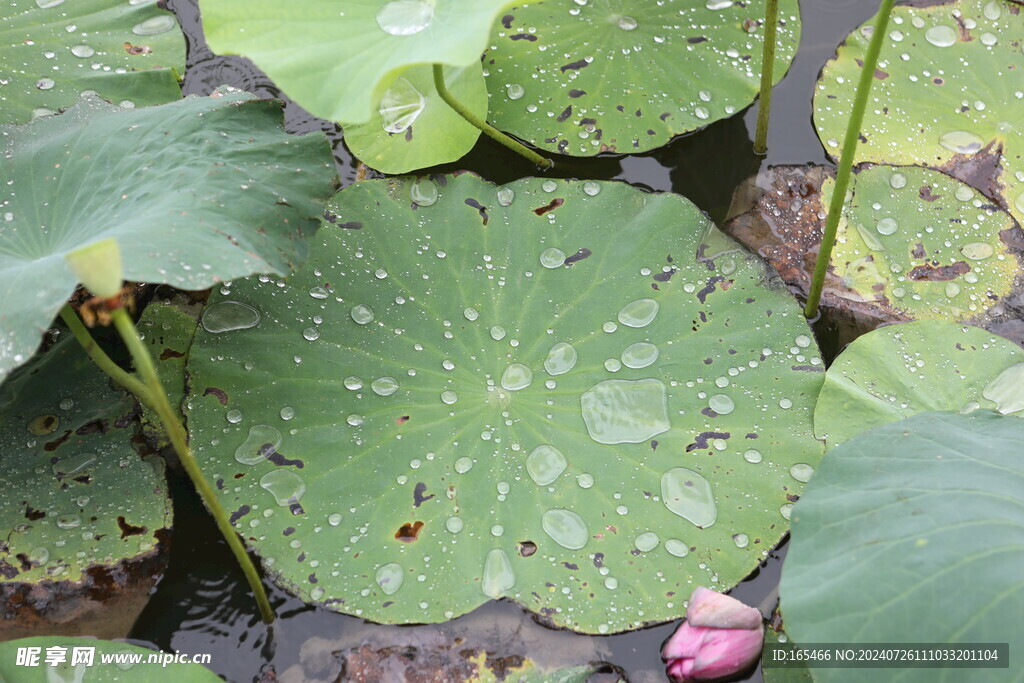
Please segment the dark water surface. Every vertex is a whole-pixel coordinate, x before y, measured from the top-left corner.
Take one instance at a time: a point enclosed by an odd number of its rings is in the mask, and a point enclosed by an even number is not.
[[[231,682],[257,681],[271,669],[284,681],[337,680],[345,675],[334,653],[367,644],[373,647],[421,647],[466,638],[461,648],[481,648],[499,656],[524,654],[544,665],[578,665],[593,661],[610,662],[633,683],[665,681],[659,655],[661,644],[677,626],[673,623],[621,635],[594,637],[547,629],[533,621],[531,615],[510,602],[493,602],[446,624],[411,627],[381,626],[310,606],[274,588],[270,597],[279,618],[270,628],[262,624],[241,572],[185,478],[179,473],[171,476],[175,502],[175,524],[170,567],[130,636],[166,650],[212,654],[211,668]],[[638,155],[557,162],[551,176],[619,179],[647,190],[676,192],[689,198],[718,222],[725,217],[735,186],[767,164],[829,164],[811,123],[811,100],[816,77],[843,37],[878,10],[879,0],[800,0],[803,25],[800,49],[786,77],[775,89],[767,159],[760,159],[750,150],[756,107],[651,152]],[[184,93],[205,94],[224,83],[267,97],[283,96],[270,80],[244,58],[215,56],[204,44],[196,0],[168,0],[185,30],[189,47]],[[536,173],[530,164],[484,137],[466,158],[435,170],[469,169],[498,184]],[[311,116],[289,101],[286,108],[286,127],[293,132],[324,131],[333,142],[339,172],[344,185],[355,181],[356,163],[344,148],[340,127]],[[730,593],[747,604],[773,609],[784,546]],[[748,680],[761,681],[759,670]]]

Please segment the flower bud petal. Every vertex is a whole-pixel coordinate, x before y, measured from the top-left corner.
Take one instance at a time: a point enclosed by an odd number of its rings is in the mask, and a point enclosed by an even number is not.
[[[761,627],[762,619],[760,612],[755,608],[750,607],[733,598],[703,587],[697,587],[691,595],[686,615],[687,620],[692,626],[725,629],[756,629]]]

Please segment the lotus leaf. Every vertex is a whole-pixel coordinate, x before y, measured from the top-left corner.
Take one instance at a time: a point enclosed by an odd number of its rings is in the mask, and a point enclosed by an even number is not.
[[[762,263],[729,241],[695,259],[706,218],[689,202],[675,195],[650,195],[620,183],[526,179],[499,187],[466,174],[359,182],[336,197],[310,262],[290,279],[248,278],[211,297],[189,357],[188,421],[194,450],[242,534],[276,582],[309,602],[386,623],[436,622],[465,613],[490,599],[509,597],[558,625],[590,633],[617,632],[680,616],[694,584],[731,586],[750,572],[783,535],[790,505],[823,451],[810,432],[810,410],[822,382],[822,364],[807,324],[788,292],[768,282]]]

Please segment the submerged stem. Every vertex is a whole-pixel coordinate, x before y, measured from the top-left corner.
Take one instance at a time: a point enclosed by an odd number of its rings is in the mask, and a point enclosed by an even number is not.
[[[829,208],[827,222],[818,252],[804,313],[807,318],[817,317],[819,303],[844,204],[859,136],[868,98],[894,0],[882,0],[864,62],[837,167],[836,180]]]
[[[499,143],[526,158],[539,167],[548,168],[552,167],[552,162],[526,147],[522,144],[501,132],[483,120],[476,116],[455,99],[444,83],[442,64],[433,64],[433,74],[435,87],[441,99],[445,102],[463,118],[472,125]]]
[[[773,80],[774,60],[777,36],[778,10],[778,0],[768,0],[766,5],[764,26],[765,34],[762,57],[762,68],[754,149],[755,153],[764,154],[767,149],[767,137]]]
[[[100,349],[79,318],[68,304],[61,311],[62,318],[90,357],[105,373],[134,394],[158,415],[181,462],[239,563],[254,594],[264,622],[273,622],[274,614],[257,572],[232,526],[227,515],[209,484],[203,477],[200,467],[193,456],[187,442],[187,435],[181,422],[172,410],[149,353],[139,338],[136,328],[124,308],[113,309],[111,316],[115,327],[125,343],[144,382],[119,367]]]

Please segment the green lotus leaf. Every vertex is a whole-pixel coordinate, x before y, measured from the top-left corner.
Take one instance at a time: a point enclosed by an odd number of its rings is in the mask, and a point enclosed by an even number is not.
[[[779,590],[787,634],[798,643],[941,643],[951,646],[970,643],[1008,643],[1011,654],[1024,645],[1024,626],[1019,618],[1024,606],[1020,570],[1024,552],[1024,421],[982,410],[970,415],[931,411],[866,432],[829,452],[793,511],[790,547],[783,568]],[[928,681],[975,681],[1005,681],[1019,678],[1006,669],[894,668],[885,680]],[[814,668],[815,681],[865,681],[863,668]]]
[[[375,115],[386,92],[409,66],[438,63],[462,68],[478,62],[487,45],[489,31],[502,7],[510,4],[510,0],[348,0],[341,9],[334,0],[304,0],[299,7],[274,0],[201,0],[204,30],[211,49],[222,54],[241,54],[252,60],[289,96],[309,112],[324,119],[352,124],[369,122]]]
[[[401,173],[457,160],[469,152],[479,137],[480,131],[465,120],[440,98],[435,88],[431,66],[416,66],[404,71],[383,96],[379,107],[369,122],[344,126],[344,142],[354,156],[373,168],[386,173]],[[445,67],[445,83],[456,99],[482,120],[486,119],[488,102],[482,67],[476,62],[464,68]]]
[[[763,649],[760,670],[764,683],[806,683],[814,680],[805,662],[797,660],[798,654],[792,651],[800,645],[792,642],[784,632],[778,632],[770,627],[765,629],[765,644]],[[786,659],[772,659],[778,649],[785,653]],[[770,663],[774,661],[779,663],[774,666]]]
[[[616,632],[679,617],[694,584],[731,586],[750,572],[784,533],[789,506],[823,451],[810,429],[810,412],[824,375],[806,320],[787,291],[767,283],[762,263],[730,242],[695,261],[705,216],[678,195],[650,195],[621,183],[526,179],[499,187],[466,174],[359,182],[337,195],[310,262],[287,281],[250,277],[211,297],[190,354],[188,412],[192,446],[246,541],[260,554],[272,579],[309,602],[385,623],[438,622],[468,612],[491,598],[509,597],[555,624],[590,633]]]
[[[0,168],[0,326],[0,377],[28,358],[39,343],[39,335],[74,290],[77,281],[64,256],[107,237],[116,239],[122,255],[124,275],[127,280],[167,283],[183,289],[204,289],[219,281],[258,272],[287,273],[306,256],[306,239],[318,227],[319,201],[329,196],[334,171],[332,154],[322,135],[290,136],[281,129],[281,103],[241,94],[192,99],[126,112],[94,98],[85,98],[63,115],[42,118],[22,126],[0,126],[0,143],[6,161]]]
[[[83,92],[89,91],[124,108],[159,104],[179,99],[182,95],[176,79],[184,71],[185,43],[173,14],[158,7],[156,2],[115,0],[8,0],[0,11],[0,122],[23,123],[39,116],[50,115],[75,103]]]
[[[845,288],[834,290],[835,295],[855,301],[876,302],[885,305],[895,313],[917,319],[969,320],[1001,305],[1022,269],[1019,230],[1014,219],[968,186],[937,171],[915,167],[872,166],[857,173],[850,198],[846,202],[831,266]],[[822,206],[829,206],[835,180],[828,178],[822,185]]]
[[[1024,351],[1014,343],[980,328],[960,325],[946,321],[930,320],[881,327],[858,338],[843,351],[829,368],[815,409],[814,424],[817,437],[826,440],[830,448],[874,427],[928,411],[958,411],[969,413],[980,408],[995,409],[1008,413],[1024,410],[1024,403],[1018,408],[1015,403],[1024,397]]]
[[[0,584],[83,581],[85,572],[94,566],[107,567],[148,554],[155,554],[159,535],[171,525],[171,506],[160,460],[159,466],[143,461],[131,447],[135,402],[122,391],[112,389],[106,376],[97,368],[69,334],[48,351],[0,385],[0,488],[5,542],[0,550]]]
[[[675,136],[730,116],[752,103],[760,86],[765,0],[737,2],[730,0],[643,2],[545,0],[510,8],[493,31],[485,60],[492,124],[542,148],[575,156],[592,156],[602,152],[635,153],[659,147]],[[783,76],[799,42],[799,13],[796,0],[780,0],[775,79]]]
[[[962,0],[923,7],[899,6],[893,10],[890,31],[883,44],[855,160],[939,167],[974,184],[1011,211],[1017,221],[1024,221],[1024,128],[1020,124],[1020,110],[1024,103],[1024,53],[1021,48],[1021,37],[1024,33],[1024,14],[1016,0]],[[867,23],[849,35],[836,56],[824,69],[815,96],[815,124],[828,152],[836,157],[846,126],[871,29]]]
[[[174,662],[175,653],[164,653],[136,645],[108,640],[59,636],[44,636],[19,639],[0,643],[0,678],[21,683],[51,683],[55,681],[86,681],[98,683],[116,682],[125,683],[141,682],[168,683],[219,683],[222,679],[200,664]],[[19,664],[19,653],[26,657],[30,654],[25,648],[38,648],[30,653],[37,656],[37,664]],[[48,654],[61,662],[52,666],[46,663]],[[83,657],[91,657],[90,664],[85,664]]]

